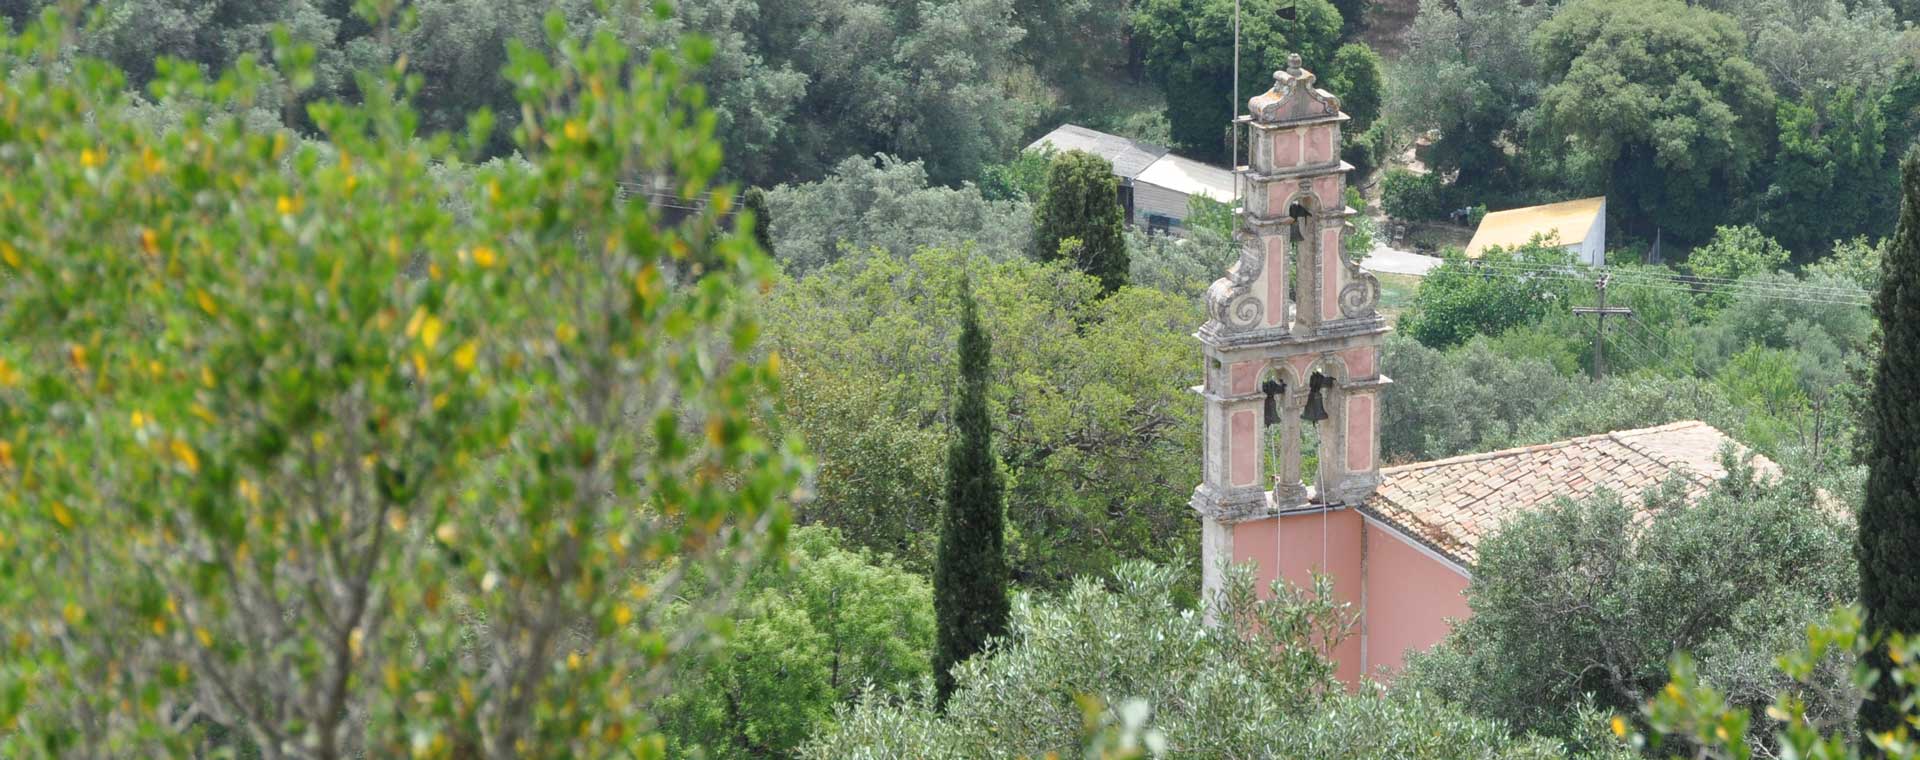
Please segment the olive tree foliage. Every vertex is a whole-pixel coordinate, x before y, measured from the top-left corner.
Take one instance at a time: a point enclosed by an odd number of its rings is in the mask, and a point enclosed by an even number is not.
[[[1323,86],[1340,77],[1332,69],[1343,23],[1338,10],[1327,0],[1286,0],[1294,6],[1295,21],[1280,18],[1278,0],[1247,0],[1241,12],[1240,49],[1242,72],[1240,93],[1232,93],[1234,44],[1234,3],[1229,0],[1141,0],[1134,9],[1133,30],[1149,77],[1165,94],[1173,144],[1184,153],[1205,161],[1224,163],[1229,155],[1227,136],[1235,102],[1242,103],[1272,86],[1271,72],[1286,67],[1289,53],[1300,53],[1306,67],[1317,72]],[[1350,55],[1350,63],[1378,63]]]
[[[929,656],[934,640],[932,596],[927,580],[867,552],[842,547],[842,539],[830,529],[804,527],[792,532],[788,554],[749,568],[727,623],[731,630],[725,643],[686,666],[672,695],[660,702],[671,755],[680,756],[699,750],[714,758],[791,756],[808,737],[830,725],[837,705],[850,704],[870,689],[886,690],[917,682],[930,674]],[[700,610],[699,599],[678,600],[669,611],[670,624],[705,625],[698,614],[679,619],[680,613]]]
[[[815,182],[779,186],[766,194],[774,221],[771,229],[779,262],[788,273],[799,276],[833,263],[848,253],[879,249],[903,258],[923,248],[970,248],[998,261],[1024,256],[1030,241],[1033,221],[1032,206],[1024,200],[988,200],[971,184],[955,188],[930,186],[925,164],[883,154],[872,157],[856,156],[843,159],[829,176]]]
[[[1676,0],[1574,0],[1559,9],[1535,34],[1536,61],[1546,86],[1541,93],[1541,125],[1563,146],[1584,152],[1604,171],[1611,210],[1626,217],[1629,229],[1650,235],[1655,226],[1683,239],[1704,240],[1727,212],[1727,192],[1741,193],[1756,163],[1772,145],[1774,95],[1763,71],[1747,58],[1746,36],[1732,18]]]
[[[1477,189],[1508,180],[1515,157],[1506,146],[1525,144],[1527,136],[1519,116],[1536,105],[1542,88],[1528,40],[1553,11],[1548,3],[1524,3],[1517,0],[1423,0],[1407,38],[1408,51],[1397,66],[1402,75],[1391,80],[1386,109],[1393,122],[1418,131],[1437,130],[1441,133],[1428,154],[1434,170],[1459,173],[1454,181],[1460,187]]]
[[[1790,683],[1773,672],[1773,658],[1832,606],[1853,598],[1856,580],[1849,549],[1854,531],[1851,520],[1806,484],[1754,480],[1755,470],[1728,455],[1729,476],[1689,505],[1701,484],[1672,481],[1637,498],[1604,493],[1517,517],[1481,544],[1466,597],[1472,611],[1434,651],[1413,657],[1400,685],[1433,692],[1479,715],[1509,722],[1517,728],[1565,736],[1580,731],[1580,710],[1589,703],[1611,711],[1632,710],[1652,697],[1669,680],[1668,659],[1681,650],[1694,652],[1702,676],[1740,705],[1761,706]],[[1827,663],[1822,680],[1800,694],[1814,713],[1842,720],[1855,708],[1844,687],[1844,663]]]
[[[1855,89],[1876,98],[1890,88],[1902,62],[1914,52],[1912,42],[1903,38],[1901,25],[1890,7],[1881,0],[1747,0],[1725,10],[1738,19],[1751,38],[1751,60],[1765,72],[1780,98],[1792,100],[1833,93],[1844,87]]]
[[[1799,695],[1807,691],[1830,688],[1833,660],[1855,662],[1842,687],[1854,695],[1867,693],[1875,683],[1920,683],[1920,637],[1901,633],[1875,634],[1865,624],[1865,617],[1858,605],[1834,608],[1824,619],[1808,625],[1802,641],[1778,657],[1779,677],[1792,683],[1761,711],[1735,700],[1704,676],[1690,655],[1677,655],[1671,667],[1673,681],[1639,709],[1638,723],[1647,729],[1628,736],[1632,744],[1656,752],[1676,746],[1703,760],[1732,760],[1770,755],[1818,760],[1859,760],[1863,758],[1920,759],[1920,745],[1910,727],[1920,723],[1920,701],[1909,696],[1892,709],[1898,723],[1891,731],[1854,733],[1848,724],[1821,713]],[[1630,724],[1623,718],[1614,721],[1616,732],[1626,737]],[[1873,652],[1887,658],[1878,668],[1869,664]]]
[[[1137,730],[1155,732],[1165,757],[1198,758],[1563,758],[1553,743],[1510,736],[1501,724],[1470,717],[1426,695],[1367,691],[1348,696],[1336,682],[1323,648],[1347,634],[1351,612],[1329,600],[1324,579],[1313,591],[1279,586],[1257,596],[1250,572],[1236,568],[1215,604],[1218,625],[1170,601],[1192,577],[1163,567],[1129,563],[1116,569],[1110,582],[1082,579],[1056,598],[1024,593],[1016,598],[1011,631],[987,656],[972,659],[955,672],[960,684],[942,714],[933,707],[927,686],[894,694],[876,692],[840,716],[839,724],[808,743],[804,758],[1004,758],[1078,755],[1085,706],[1113,705],[1096,723],[1118,723],[1130,713]],[[1139,701],[1152,711],[1142,719],[1137,714]]]
[[[1413,302],[1399,320],[1399,330],[1432,347],[1443,348],[1460,344],[1475,335],[1495,335],[1508,329],[1540,320],[1551,312],[1565,311],[1572,303],[1573,279],[1555,271],[1569,263],[1570,255],[1551,240],[1537,240],[1532,244],[1511,250],[1493,249],[1472,260],[1457,249],[1447,250],[1443,263],[1423,278]]]
[[[944,485],[943,459],[957,391],[955,345],[961,309],[954,293],[962,276],[970,277],[984,329],[995,337],[989,400],[995,447],[1006,475],[1008,557],[1016,583],[1057,587],[1073,576],[1103,573],[1127,558],[1170,560],[1176,550],[1197,548],[1197,528],[1186,506],[1199,457],[1200,419],[1188,395],[1200,369],[1192,357],[1191,330],[1204,319],[1194,298],[1127,286],[1103,298],[1098,281],[1063,264],[1044,265],[1022,259],[997,262],[968,251],[930,249],[905,257],[872,250],[778,286],[767,301],[768,341],[787,367],[782,394],[789,422],[810,442],[819,461],[816,498],[798,511],[799,521],[837,526],[852,543],[897,555],[909,569],[930,571]]]
[[[710,637],[705,626],[663,628],[657,601],[684,592],[685,571],[757,557],[782,535],[803,460],[772,431],[777,363],[754,349],[760,326],[741,303],[773,270],[720,204],[668,225],[648,205],[624,203],[609,180],[642,173],[674,177],[686,191],[704,191],[721,167],[712,121],[685,75],[709,48],[696,40],[642,64],[610,33],[570,41],[554,19],[554,59],[519,50],[512,63],[524,120],[515,131],[524,159],[478,169],[463,223],[442,203],[433,163],[460,160],[448,138],[415,139],[418,118],[403,99],[422,85],[396,64],[360,76],[361,105],[318,101],[307,110],[331,146],[245,129],[236,113],[278,88],[288,98],[314,79],[311,46],[279,45],[284,85],[248,56],[211,83],[191,65],[161,63],[153,93],[188,116],[162,133],[129,122],[124,78],[107,65],[84,60],[58,74],[49,66],[67,29],[54,19],[4,44],[0,134],[0,448],[0,712],[8,756],[182,756],[231,746],[265,757],[662,755],[663,742],[648,721],[678,659]],[[490,132],[478,117],[467,150]]]

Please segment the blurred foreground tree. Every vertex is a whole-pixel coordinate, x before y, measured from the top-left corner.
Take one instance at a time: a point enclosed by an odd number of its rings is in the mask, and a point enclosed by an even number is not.
[[[284,82],[248,57],[211,83],[194,66],[161,62],[154,97],[186,117],[162,132],[131,120],[122,75],[101,62],[51,66],[69,29],[54,17],[0,44],[0,332],[0,642],[0,717],[7,756],[138,757],[207,753],[221,744],[265,757],[658,757],[665,750],[647,720],[681,652],[708,639],[706,626],[662,629],[658,606],[694,568],[740,562],[779,542],[803,463],[794,447],[768,438],[778,359],[753,352],[759,326],[739,305],[772,274],[749,234],[723,223],[724,199],[675,223],[616,194],[615,178],[667,176],[686,196],[703,192],[721,165],[711,117],[684,79],[710,48],[699,40],[643,63],[609,33],[573,41],[550,19],[554,60],[515,49],[522,161],[493,163],[474,173],[467,221],[447,211],[432,165],[460,158],[446,137],[420,141],[404,98],[422,85],[398,64],[361,76],[362,105],[316,102],[308,112],[330,143],[246,129],[237,113],[278,91],[286,103],[313,79],[314,49],[282,39],[275,54]],[[469,151],[492,131],[485,113],[473,117]]]

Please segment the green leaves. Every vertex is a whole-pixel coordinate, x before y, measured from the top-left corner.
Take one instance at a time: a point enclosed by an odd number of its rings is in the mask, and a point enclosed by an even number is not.
[[[728,567],[777,546],[806,460],[775,428],[774,362],[754,351],[759,330],[742,301],[770,283],[771,265],[716,202],[673,222],[617,194],[615,182],[644,173],[702,197],[719,168],[712,123],[671,54],[643,66],[612,36],[552,39],[553,60],[526,52],[511,73],[521,93],[520,162],[458,166],[450,138],[416,139],[418,116],[393,94],[412,90],[399,64],[362,76],[363,104],[314,103],[307,111],[326,143],[254,124],[247,110],[262,97],[311,85],[312,53],[281,34],[277,75],[246,62],[211,82],[186,67],[165,67],[155,106],[181,116],[154,124],[120,94],[110,69],[81,63],[77,79],[23,63],[32,39],[7,40],[0,154],[0,325],[10,337],[0,356],[0,578],[45,578],[0,590],[0,693],[28,694],[0,715],[25,753],[177,755],[237,749],[273,755],[592,756],[662,752],[646,720],[677,654],[704,649],[707,635],[662,636],[652,606],[680,592],[681,573],[633,583],[664,568]],[[725,606],[724,593],[679,614],[696,621]],[[62,35],[57,18],[28,36]]]

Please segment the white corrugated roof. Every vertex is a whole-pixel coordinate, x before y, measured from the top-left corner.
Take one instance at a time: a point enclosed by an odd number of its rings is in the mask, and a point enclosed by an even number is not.
[[[1222,203],[1233,203],[1234,177],[1229,170],[1170,154],[1162,156],[1134,178],[1136,182],[1151,184],[1188,195],[1200,195]]]
[[[1057,151],[1081,150],[1100,156],[1113,164],[1115,174],[1130,179],[1135,178],[1155,162],[1167,154],[1167,148],[1070,124],[1064,124],[1027,146],[1029,150],[1037,150],[1049,144]]]

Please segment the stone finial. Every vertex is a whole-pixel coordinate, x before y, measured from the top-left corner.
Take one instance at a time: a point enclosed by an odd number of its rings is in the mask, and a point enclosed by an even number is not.
[[[1294,77],[1298,77],[1302,74],[1303,61],[1301,56],[1297,53],[1290,53],[1288,57],[1288,73]]]

